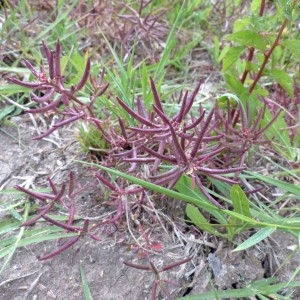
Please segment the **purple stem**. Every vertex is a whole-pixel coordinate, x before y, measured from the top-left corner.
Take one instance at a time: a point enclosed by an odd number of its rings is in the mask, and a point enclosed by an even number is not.
[[[69,242],[65,243],[65,244],[54,251],[48,254],[41,257],[38,257],[38,261],[39,259],[40,261],[49,259],[57,255],[65,250],[69,248],[77,242],[80,236],[74,236]]]
[[[53,97],[55,90],[56,89],[52,88],[46,92],[43,96],[39,97],[35,95],[33,95],[32,100],[36,102],[41,103],[47,101],[48,101]]]

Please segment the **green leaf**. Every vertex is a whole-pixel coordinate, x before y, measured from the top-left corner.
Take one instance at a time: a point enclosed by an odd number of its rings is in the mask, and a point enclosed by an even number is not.
[[[230,197],[232,201],[234,209],[234,213],[235,212],[248,218],[251,218],[251,215],[249,205],[249,201],[247,197],[239,185],[233,185],[230,191]],[[229,225],[230,225],[227,230],[229,235],[231,238],[239,232],[243,231],[247,228],[248,222],[245,221],[240,219],[233,216],[232,215],[229,221]]]
[[[295,1],[287,0],[279,0],[279,3],[284,12],[284,15],[287,20],[290,21],[292,20],[292,3]]]
[[[7,106],[4,107],[4,108],[0,110],[0,121],[11,114],[15,109],[15,106],[11,105]]]
[[[289,39],[282,42],[281,41],[281,45],[285,47],[289,50],[295,55],[298,60],[300,60],[300,40],[290,39],[289,41]]]
[[[12,232],[14,230],[18,229],[21,222],[13,219],[6,219],[8,220],[1,221],[0,224],[0,235],[4,234],[8,232]]]
[[[267,45],[263,37],[258,34],[258,33],[248,30],[242,30],[244,31],[239,31],[232,34],[227,35],[224,39],[235,42],[244,46],[251,47],[258,49],[264,52],[267,46]]]
[[[267,183],[275,186],[281,189],[286,192],[292,193],[292,194],[300,196],[300,186],[283,181],[273,178],[266,176],[260,174],[255,172],[246,171],[244,172],[253,176],[257,179],[263,181]]]
[[[50,36],[48,33],[52,31],[55,31],[55,29],[59,24],[60,23],[67,19],[76,6],[78,4],[79,0],[76,0],[66,7],[68,8],[60,11],[58,10],[60,13],[54,20],[53,22],[47,24],[49,25],[43,27],[46,28],[35,37],[36,42],[42,40],[44,36]],[[65,38],[67,38],[67,36],[62,37]],[[59,39],[62,40],[62,39],[63,38]]]
[[[257,14],[259,12],[261,4],[261,0],[253,0],[251,4],[251,11],[253,14]]]
[[[77,161],[83,164],[93,166],[109,173],[117,176],[123,178],[128,181],[146,188],[157,192],[183,201],[189,203],[202,207],[206,209],[212,209],[217,211],[221,211],[220,209],[213,205],[208,202],[205,198],[200,196],[199,194],[197,199],[196,199],[183,193],[179,193],[177,192],[149,182],[135,177],[119,171],[114,169],[108,168],[97,164],[89,163],[82,161]]]
[[[192,185],[191,181],[192,181],[190,177],[186,175],[183,175],[178,181],[174,187],[174,189],[180,193],[190,197],[196,199],[202,200],[204,197],[202,193],[196,185],[192,190],[191,185]],[[216,209],[215,208],[217,207],[213,206],[212,208],[206,207],[205,206],[205,210],[209,213],[221,224],[225,225],[228,223],[226,218],[223,213],[222,210]],[[214,186],[218,185],[214,182]]]
[[[9,85],[4,85],[0,86],[0,94],[3,95],[9,95],[19,93],[28,92],[31,90],[28,88],[24,87],[13,84],[7,84]]]
[[[236,212],[247,217],[251,218],[251,216],[249,206],[249,200],[244,192],[240,186],[235,184],[236,185],[233,185],[230,192],[230,196],[233,204],[234,210]]]
[[[244,52],[245,48],[241,46],[237,46],[239,47],[232,47],[228,49],[227,48],[223,51],[221,52],[219,60],[223,59],[223,65],[222,70],[225,71],[231,68],[238,60],[242,54]],[[226,53],[225,51],[226,50]]]
[[[270,70],[265,70],[263,74],[263,75],[271,77],[273,79],[284,88],[290,97],[293,98],[294,96],[294,91],[293,80],[285,71],[277,69],[274,69]]]
[[[230,289],[223,291],[218,291],[214,290],[209,292],[202,293],[197,295],[190,295],[177,299],[180,300],[213,300],[217,299],[216,296],[220,299],[240,299],[244,298],[251,299],[257,296],[261,299],[261,294],[266,295],[273,295],[277,293],[282,289],[289,288],[298,287],[300,286],[300,282],[288,282],[276,283],[277,279],[273,277],[272,277],[256,281],[251,283],[244,288],[236,289]]]
[[[80,271],[83,287],[85,298],[87,300],[93,300],[92,295],[90,291],[86,276],[84,271],[81,265],[80,267]]]
[[[217,236],[224,236],[214,228],[206,219],[200,212],[198,208],[190,204],[187,204],[186,210],[186,214],[195,225],[202,230],[210,233]]]
[[[245,241],[242,243],[236,248],[232,251],[239,251],[244,250],[258,243],[263,240],[269,236],[275,231],[276,231],[276,228],[270,228],[266,227],[261,229]]]
[[[202,293],[197,295],[186,296],[184,297],[176,299],[178,300],[213,300],[226,298],[227,299],[239,299],[247,297],[247,298],[255,296],[256,292],[251,289],[252,288],[246,287],[248,288],[238,289],[234,289],[223,291],[214,291]]]
[[[234,94],[226,93],[227,94],[222,94],[217,100],[218,107],[223,109],[227,109],[228,103],[229,100],[230,107],[234,108],[237,107],[238,103],[240,103],[240,99],[235,95]]]
[[[130,87],[130,78],[128,78],[128,75],[124,66],[124,64],[119,56],[104,34],[101,34],[110,50],[111,54],[112,54],[115,61],[120,72],[120,74],[116,75],[109,69],[111,68],[106,68],[106,71],[111,78],[112,81],[114,81],[118,88],[122,96],[122,100],[131,108],[133,108],[133,102],[128,92],[128,88]]]
[[[234,76],[228,72],[224,74],[224,79],[229,89],[236,94],[239,99],[241,99],[241,96],[246,94],[249,95],[248,91],[246,90],[244,86],[239,79]]]
[[[234,23],[233,32],[238,32],[244,30],[251,22],[250,18],[246,17],[245,18],[236,20]]]
[[[164,50],[161,56],[155,72],[154,78],[153,78],[155,82],[158,81],[162,80],[165,74],[165,68],[167,64],[170,57],[171,50],[173,49],[176,44],[176,32],[180,26],[180,21],[181,21],[186,8],[186,1],[182,1],[182,4],[171,29],[165,44]]]
[[[5,268],[6,268],[13,257],[14,254],[17,248],[20,247],[20,242],[23,236],[25,229],[25,227],[21,227],[23,228],[20,228],[19,233],[15,236],[13,240],[12,239],[13,244],[10,244],[12,245],[4,248],[5,249],[0,249],[0,258],[7,255],[7,257],[3,263],[2,261],[2,266],[0,271],[0,275],[1,275]],[[31,207],[29,202],[27,202],[25,206],[24,212],[23,215],[23,219],[26,221],[29,214],[30,208]],[[5,250],[8,250],[5,254],[1,256]]]
[[[22,239],[14,239],[14,244],[0,250],[0,259],[5,256],[9,254],[17,248],[19,247],[23,247],[31,244],[38,243],[45,241],[67,237],[72,237],[78,235],[78,233],[64,233],[60,232],[62,233],[49,234],[49,235],[46,234],[35,236],[30,237]],[[23,236],[24,228],[24,227],[21,227],[20,234],[21,232]],[[1,270],[0,273],[1,275]]]
[[[273,141],[273,145],[277,151],[278,151],[283,155],[289,159],[294,160],[297,153],[293,149],[288,131],[289,130],[283,129],[288,127],[284,119],[284,113],[281,113],[270,127],[266,130],[263,132],[267,140]],[[271,122],[271,121],[273,117],[271,113],[267,110],[266,110],[265,114],[262,120],[261,121],[261,126],[264,127]]]

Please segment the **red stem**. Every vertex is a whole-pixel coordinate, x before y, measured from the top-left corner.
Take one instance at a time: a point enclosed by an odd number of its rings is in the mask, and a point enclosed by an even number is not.
[[[283,32],[283,31],[286,26],[289,20],[285,19],[282,25],[272,46],[268,52],[266,54],[265,52],[265,57],[262,65],[251,86],[249,90],[249,94],[251,94],[253,91],[257,83],[261,77],[265,68],[266,65],[271,55],[275,49],[279,44],[279,41]]]

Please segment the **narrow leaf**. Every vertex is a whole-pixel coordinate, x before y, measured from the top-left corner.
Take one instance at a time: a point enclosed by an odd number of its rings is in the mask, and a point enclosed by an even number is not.
[[[91,300],[93,299],[90,291],[86,276],[84,271],[81,265],[80,267],[80,271],[83,287],[83,289],[85,297],[86,300]]]
[[[261,229],[245,241],[232,251],[239,251],[247,249],[252,246],[255,245],[269,236],[274,232],[276,231],[276,228],[270,228],[266,227]]]

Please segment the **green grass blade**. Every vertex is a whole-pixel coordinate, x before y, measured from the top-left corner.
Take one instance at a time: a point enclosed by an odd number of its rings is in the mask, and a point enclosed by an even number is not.
[[[276,231],[276,228],[270,228],[266,227],[261,229],[233,250],[234,251],[241,251],[247,249],[263,240],[269,236],[274,232]]]
[[[211,204],[209,204],[207,200],[204,198],[201,199],[200,196],[196,199],[185,194],[174,191],[154,184],[147,181],[142,180],[135,177],[116,170],[105,167],[97,164],[89,163],[82,161],[76,161],[83,164],[92,166],[100,169],[129,181],[133,183],[162,194],[164,194],[170,197],[184,201],[188,203],[192,204],[208,209],[212,209],[219,210],[219,209]]]
[[[169,34],[166,42],[164,50],[161,56],[160,62],[157,66],[156,71],[154,77],[154,82],[160,82],[162,81],[165,74],[165,70],[164,69],[168,62],[170,55],[171,50],[174,46],[175,40],[176,42],[175,32],[178,28],[179,22],[181,21],[185,8],[186,1],[183,1],[183,2]]]
[[[15,240],[11,247],[9,247],[8,257],[7,257],[0,270],[0,276],[4,270],[7,266],[11,260],[15,252],[15,250],[21,245],[19,245],[25,230],[25,227],[21,227],[23,228],[20,228],[19,234],[17,235]],[[24,214],[23,217],[23,221],[26,221],[30,210],[30,204],[28,201],[25,206]],[[0,257],[1,259],[1,254]]]
[[[220,299],[227,298],[225,299],[232,298],[240,299],[243,297],[251,297],[255,296],[256,293],[250,288],[242,288],[244,289],[240,289],[221,291],[213,291],[200,294],[196,295],[179,298],[176,300],[216,300],[216,296]]]
[[[272,178],[268,176],[262,175],[255,172],[247,171],[245,171],[245,173],[251,175],[252,177],[270,184],[275,186],[283,190],[291,193],[295,195],[296,196],[300,196],[300,187],[293,184],[288,183],[277,179]]]
[[[22,247],[36,243],[42,243],[40,242],[56,239],[68,237],[72,237],[78,235],[78,233],[60,233],[50,234],[48,235],[44,234],[39,236],[35,236],[22,239],[21,238],[23,236],[25,228],[23,227],[19,230],[23,232],[22,233],[21,237],[19,238],[19,234],[18,237],[14,239],[14,244],[4,248],[5,249],[0,250],[0,259],[5,256],[9,254],[9,258],[11,256],[10,253],[13,253],[17,248]],[[1,275],[1,270],[0,273]]]
[[[187,193],[180,193],[154,184],[137,178],[119,171],[105,167],[100,165],[77,160],[77,162],[95,167],[114,175],[123,178],[128,181],[159,193],[164,194],[170,197],[181,200],[188,203],[201,207],[209,211],[217,211],[227,215],[235,217],[245,222],[254,227],[264,227],[279,228],[287,230],[300,230],[299,224],[292,224],[288,225],[275,223],[271,222],[261,222],[249,217],[240,214],[233,211],[226,210],[222,210],[209,203],[207,200],[200,195],[196,198],[185,194]]]
[[[55,31],[55,29],[58,25],[61,21],[62,22],[67,19],[71,12],[73,11],[77,4],[78,4],[79,0],[75,0],[71,5],[68,5],[66,10],[61,10],[62,13],[58,15],[56,19],[51,23],[48,23],[48,24],[44,30],[35,38],[35,41],[41,41],[45,35],[46,36],[51,31]],[[62,36],[61,39],[62,40],[66,38],[66,36]]]
[[[284,156],[291,160],[294,160],[295,158],[296,153],[293,149],[289,135],[289,134],[288,130],[284,130],[283,128],[287,128],[287,125],[284,119],[285,115],[283,111],[277,118],[273,123],[264,133],[265,137],[269,140],[271,141],[275,139],[274,143],[273,141],[273,146],[274,146],[276,150]],[[262,127],[267,126],[271,121],[273,117],[271,113],[268,111],[266,111],[264,116],[261,122]]]
[[[277,293],[281,290],[287,288],[294,288],[300,286],[300,282],[282,283],[273,284],[278,280],[273,277],[261,280],[252,283],[248,286],[244,288],[231,290],[222,291],[213,291],[204,293],[197,295],[183,297],[176,300],[215,300],[216,298],[215,292],[217,292],[218,298],[222,299],[227,298],[240,299],[244,297],[248,298],[258,296],[264,296],[273,295]],[[270,299],[269,297],[265,299]]]
[[[80,267],[80,271],[83,287],[83,289],[85,297],[86,300],[93,300],[89,287],[85,273],[81,265]]]
[[[30,89],[25,87],[23,87],[13,84],[7,84],[9,85],[4,85],[0,86],[0,94],[3,95],[7,95],[7,96],[18,93],[29,93],[30,91]]]

